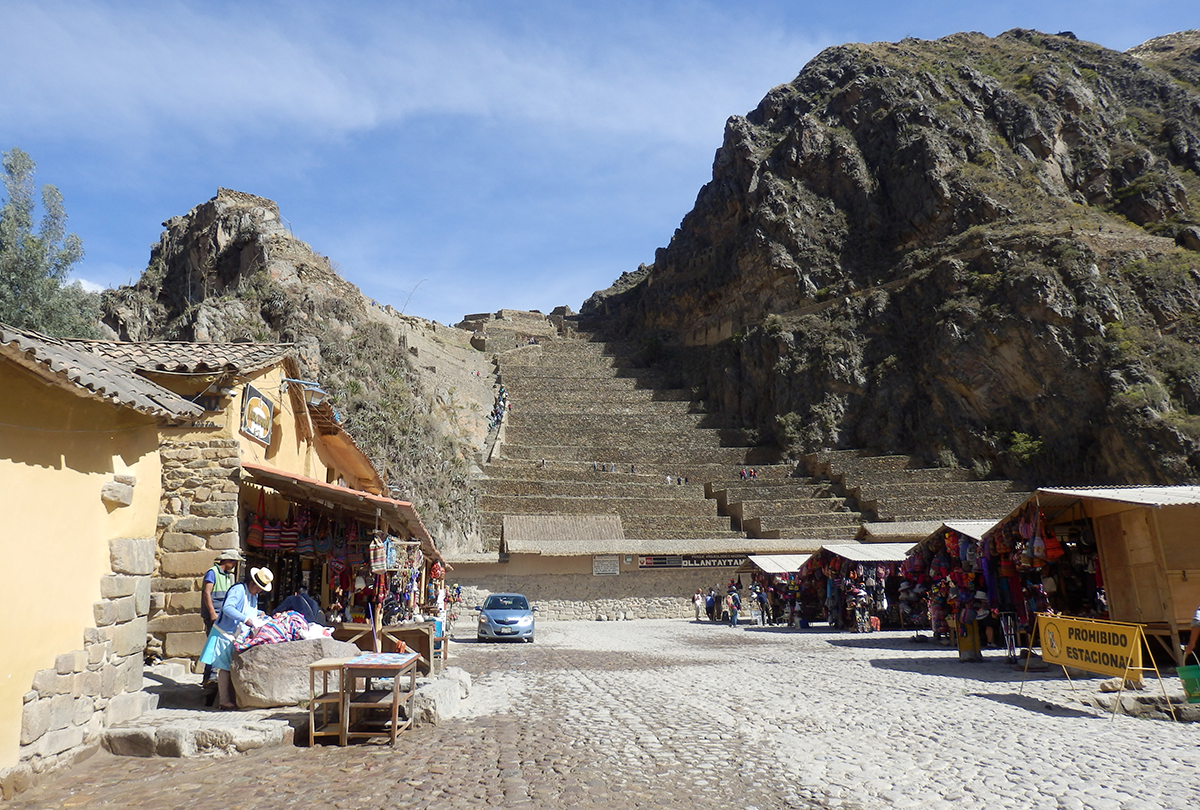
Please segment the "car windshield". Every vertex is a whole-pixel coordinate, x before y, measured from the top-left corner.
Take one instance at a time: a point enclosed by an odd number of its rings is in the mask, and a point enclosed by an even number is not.
[[[524,596],[516,595],[492,595],[485,602],[484,609],[489,610],[528,610],[528,603]]]

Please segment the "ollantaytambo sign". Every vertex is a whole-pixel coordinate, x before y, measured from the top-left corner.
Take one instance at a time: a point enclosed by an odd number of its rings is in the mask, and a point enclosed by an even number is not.
[[[1037,614],[1043,659],[1046,663],[1135,680],[1141,680],[1142,654],[1142,630],[1139,625],[1066,617],[1049,614]]]
[[[243,390],[243,400],[240,429],[241,433],[251,439],[265,446],[269,446],[271,442],[271,436],[274,414],[274,407],[273,402],[252,386],[246,385]]]
[[[704,567],[738,567],[747,561],[747,554],[725,554],[723,555],[647,555],[638,557],[638,568],[681,568]]]

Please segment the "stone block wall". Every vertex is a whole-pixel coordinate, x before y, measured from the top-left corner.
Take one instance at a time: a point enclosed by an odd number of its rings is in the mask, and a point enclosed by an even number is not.
[[[142,691],[144,650],[151,597],[151,576],[155,567],[155,538],[119,538],[109,542],[112,573],[101,580],[101,600],[93,604],[95,626],[83,629],[81,648],[58,655],[54,667],[36,671],[31,688],[24,696],[18,765],[0,772],[0,794],[7,799],[31,786],[48,773],[73,764],[97,751],[103,729],[140,716],[143,712],[155,708],[156,698]]]
[[[719,588],[723,592],[730,579],[737,579],[736,568],[691,568],[683,569],[624,571],[619,576],[597,576],[585,574],[490,575],[458,578],[457,583],[462,586],[462,601],[455,626],[458,633],[473,632],[474,607],[482,604],[491,593],[522,592],[538,609],[537,620],[567,620],[694,618],[691,596],[698,589]],[[743,584],[749,585],[748,575],[743,578]]]
[[[146,640],[146,654],[195,666],[206,639],[200,608],[200,592],[203,575],[211,567],[219,551],[240,547],[238,511],[241,465],[238,439],[213,439],[200,441],[164,441],[160,451],[162,466],[163,492],[158,523],[157,559],[150,587],[150,608]]]

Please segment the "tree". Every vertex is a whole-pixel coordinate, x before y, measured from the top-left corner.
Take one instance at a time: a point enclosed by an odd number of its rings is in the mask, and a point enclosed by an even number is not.
[[[73,267],[83,256],[82,242],[76,234],[66,234],[66,215],[61,194],[53,185],[44,185],[41,190],[42,220],[34,231],[35,202],[33,177],[36,167],[30,156],[18,148],[3,153],[4,184],[7,197],[0,211],[0,322],[57,336],[92,337],[98,335],[99,295],[85,291],[79,281],[68,285],[67,277]]]

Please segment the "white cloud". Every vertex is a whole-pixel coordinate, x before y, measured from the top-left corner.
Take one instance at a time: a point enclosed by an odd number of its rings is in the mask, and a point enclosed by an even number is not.
[[[105,285],[96,283],[83,278],[75,278],[72,280],[78,282],[85,291],[95,293],[100,292],[109,288]]]
[[[51,3],[7,2],[5,48],[0,54],[0,119],[20,115],[26,127],[59,128],[95,137],[144,139],[183,132],[215,141],[236,140],[241,134],[300,128],[320,140],[399,123],[420,115],[460,115],[565,128],[578,133],[621,133],[689,143],[732,111],[745,111],[771,85],[791,78],[817,46],[762,26],[731,30],[713,23],[713,10],[688,5],[697,17],[688,36],[678,37],[682,16],[610,22],[621,36],[589,38],[588,26],[606,24],[603,13],[560,15],[558,30],[522,29],[459,12],[438,16],[391,4],[225,5]]]

